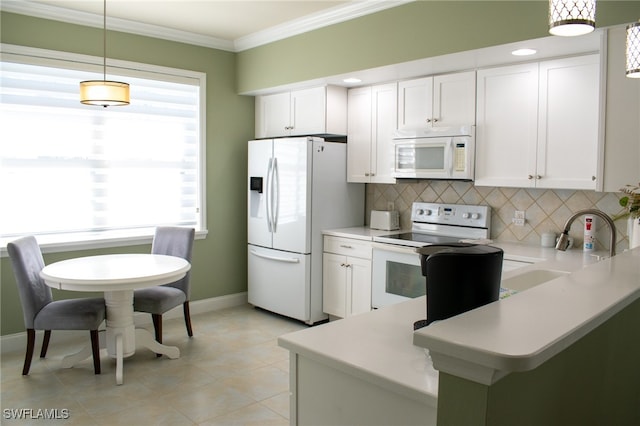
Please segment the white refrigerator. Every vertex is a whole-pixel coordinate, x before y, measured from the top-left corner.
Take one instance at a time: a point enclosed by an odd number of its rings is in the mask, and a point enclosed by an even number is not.
[[[317,137],[298,137],[291,138],[255,140],[248,142],[248,300],[250,304],[276,313],[312,324],[327,318],[322,309],[322,257],[323,241],[322,230],[364,225],[364,184],[351,184],[346,182],[346,144],[326,141]]]

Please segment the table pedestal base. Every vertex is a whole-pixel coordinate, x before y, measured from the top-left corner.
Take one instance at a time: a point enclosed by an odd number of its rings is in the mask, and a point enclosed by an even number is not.
[[[133,290],[122,290],[105,292],[105,301],[107,314],[106,327],[106,333],[100,333],[100,348],[106,348],[109,356],[116,359],[116,383],[120,385],[123,381],[123,359],[131,356],[136,352],[136,342],[156,353],[163,354],[172,359],[180,358],[180,350],[176,347],[163,345],[157,342],[152,334],[145,329],[135,328],[133,318]],[[62,368],[69,368],[92,355],[91,346],[87,346],[79,352],[65,357],[62,361]]]

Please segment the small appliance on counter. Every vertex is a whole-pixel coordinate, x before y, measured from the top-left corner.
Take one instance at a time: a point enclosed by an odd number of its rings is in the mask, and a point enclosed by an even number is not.
[[[397,211],[386,211],[372,210],[370,218],[370,228],[374,229],[383,230],[396,230],[400,229],[399,222],[399,215]]]
[[[501,274],[504,253],[502,249],[493,246],[459,243],[457,244],[433,245],[417,249],[421,259],[422,274],[426,277],[426,307],[427,317],[426,321],[418,321],[413,329],[428,325],[435,321],[443,320],[498,300],[500,292]]]

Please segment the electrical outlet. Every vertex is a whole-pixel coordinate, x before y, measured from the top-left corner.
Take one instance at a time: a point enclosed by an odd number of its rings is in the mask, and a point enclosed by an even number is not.
[[[514,214],[514,218],[512,219],[512,223],[517,226],[524,226],[525,224],[525,212],[523,211],[518,211],[516,210]]]
[[[396,209],[395,208],[394,202],[387,202],[387,209],[388,211],[392,211]]]

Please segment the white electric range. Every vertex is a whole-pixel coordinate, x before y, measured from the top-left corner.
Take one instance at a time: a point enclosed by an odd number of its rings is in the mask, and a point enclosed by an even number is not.
[[[377,308],[425,295],[426,289],[426,282],[420,267],[420,256],[415,249],[425,246],[463,242],[486,242],[490,235],[491,211],[490,206],[414,202],[412,206],[412,224],[411,231],[378,236],[373,238],[372,287],[372,307]]]

